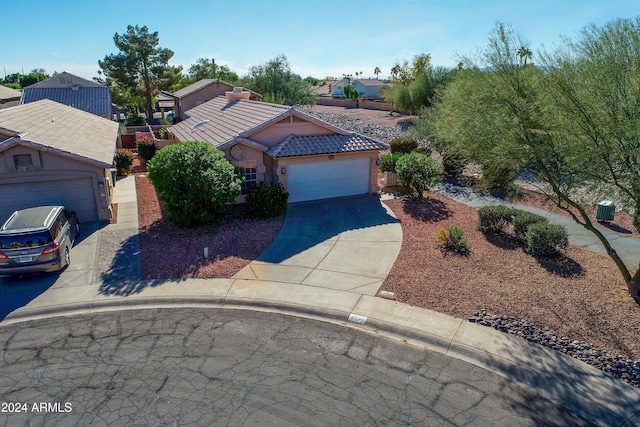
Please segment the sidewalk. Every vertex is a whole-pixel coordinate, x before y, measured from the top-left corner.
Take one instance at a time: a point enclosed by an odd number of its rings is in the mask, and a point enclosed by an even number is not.
[[[117,182],[115,200],[118,205],[118,223],[100,229],[93,281],[80,291],[74,289],[50,299],[45,293],[9,315],[1,324],[10,324],[45,317],[130,309],[193,307],[214,307],[271,311],[343,325],[381,335],[460,359],[501,375],[555,401],[561,401],[567,408],[600,425],[640,425],[640,390],[566,355],[483,326],[428,310],[364,294],[354,290],[331,289],[308,284],[240,278],[142,281],[137,234],[137,210],[135,192],[135,177],[131,176]],[[588,249],[591,245],[585,231],[572,226],[569,230],[571,240]],[[629,256],[640,253],[640,244],[622,239],[625,243],[616,242],[616,249]],[[468,204],[495,202],[473,195],[461,193],[447,195]],[[127,282],[129,292],[125,296],[111,292],[110,283],[121,283]],[[116,272],[106,270],[115,254],[123,264]],[[558,215],[548,214],[551,221],[562,221]]]

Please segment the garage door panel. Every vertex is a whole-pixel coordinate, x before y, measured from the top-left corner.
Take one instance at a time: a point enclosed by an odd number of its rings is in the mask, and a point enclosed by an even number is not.
[[[72,210],[76,211],[81,222],[98,220],[95,197],[91,178],[83,178],[81,179],[72,179],[48,181],[5,184],[0,185],[0,221],[4,221],[13,211],[30,207],[46,205],[63,205]]]
[[[368,193],[370,189],[370,157],[359,158],[308,163],[298,163],[290,164],[288,168],[288,190],[290,194],[289,202],[295,202],[335,197],[340,197]]]

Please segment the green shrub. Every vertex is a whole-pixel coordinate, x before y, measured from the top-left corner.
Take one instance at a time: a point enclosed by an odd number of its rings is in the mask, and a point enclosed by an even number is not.
[[[126,126],[142,126],[146,125],[146,123],[145,119],[137,114],[133,113],[134,114],[128,114],[125,121]]]
[[[527,232],[528,228],[531,224],[540,223],[545,223],[549,221],[544,217],[530,212],[518,210],[515,216],[514,216],[512,224],[515,237],[522,240],[527,240]]]
[[[562,250],[566,249],[568,245],[568,235],[567,230],[564,226],[542,222],[530,224],[527,230],[527,246],[526,251],[532,255],[543,256],[552,256],[557,255]]]
[[[117,170],[117,175],[123,175],[131,171],[135,155],[128,150],[124,149],[117,149],[114,155],[114,166]]]
[[[417,150],[418,146],[418,141],[414,138],[407,136],[397,138],[393,139],[389,144],[391,153],[398,153],[407,154]]]
[[[400,153],[387,153],[389,154],[384,154],[380,156],[381,163],[380,166],[380,172],[396,172],[396,166],[397,160],[403,155]]]
[[[443,251],[454,252],[459,254],[466,255],[470,252],[471,248],[470,244],[464,236],[464,231],[460,228],[456,226],[450,226],[452,227],[439,228],[435,236],[436,239],[440,241],[440,247]]]
[[[419,198],[423,198],[423,192],[426,191],[441,180],[439,173],[441,167],[439,162],[431,157],[425,156],[415,152],[403,155],[396,161],[396,169],[401,185],[412,189],[417,193]]]
[[[142,138],[138,140],[136,144],[138,155],[143,161],[148,162],[154,157],[156,153],[156,149],[155,142],[153,138],[146,137],[142,137]]]
[[[247,206],[247,214],[252,217],[259,218],[265,218],[277,216],[286,211],[288,203],[289,194],[286,190],[282,183],[273,183],[257,182],[248,189],[246,198]]]
[[[458,150],[454,149],[446,149],[441,152],[442,160],[443,164],[443,168],[446,174],[455,177],[461,175],[467,163],[465,156]]]
[[[427,146],[421,145],[415,151],[419,153],[427,156],[431,156],[432,152],[432,148]]]
[[[504,232],[506,228],[513,218],[518,212],[518,210],[507,206],[497,205],[492,206],[484,206],[478,209],[478,230],[484,232],[495,233]]]
[[[206,142],[191,141],[167,146],[157,152],[155,156],[148,164],[149,177],[156,188],[159,199],[164,201],[170,219],[178,225],[187,227],[202,224],[215,222],[230,210],[231,204],[241,193],[242,178],[235,173],[235,168],[224,156],[222,152]]]

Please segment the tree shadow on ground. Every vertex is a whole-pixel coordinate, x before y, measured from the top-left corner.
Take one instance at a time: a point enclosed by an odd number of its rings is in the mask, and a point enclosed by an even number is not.
[[[580,277],[586,273],[585,269],[577,262],[565,254],[559,254],[556,256],[548,256],[550,257],[536,256],[535,258],[538,263],[549,272],[563,278],[569,278]]]
[[[632,231],[625,228],[614,223],[602,221],[598,221],[598,224],[611,230],[618,233],[625,234],[633,234]]]
[[[423,199],[413,198],[407,198],[403,204],[403,211],[414,219],[426,222],[437,222],[445,220],[451,217],[453,213],[448,207],[446,203],[437,199],[428,197]]]

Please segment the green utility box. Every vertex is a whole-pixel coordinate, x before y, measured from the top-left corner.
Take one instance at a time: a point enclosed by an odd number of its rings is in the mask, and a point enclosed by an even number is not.
[[[606,222],[614,220],[615,212],[615,206],[612,201],[608,200],[604,200],[597,204],[596,219],[598,221],[604,221]]]

